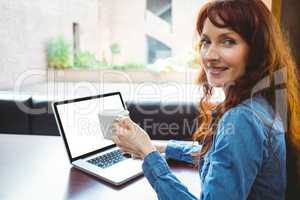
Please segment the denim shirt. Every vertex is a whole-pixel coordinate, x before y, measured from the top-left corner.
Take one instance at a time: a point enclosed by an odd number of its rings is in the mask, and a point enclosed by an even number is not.
[[[219,122],[214,136],[212,145],[209,151],[202,160],[200,160],[199,174],[201,182],[201,194],[191,194],[186,186],[179,181],[170,170],[166,161],[157,151],[152,152],[144,158],[143,166],[143,173],[157,194],[159,200],[171,200],[200,199],[204,200],[213,199],[219,200],[224,199],[244,200],[249,199],[267,200],[272,199],[284,199],[286,183],[286,173],[285,158],[286,150],[283,124],[278,115],[275,115],[272,109],[264,98],[259,96],[245,101],[224,113]],[[167,146],[166,151],[166,157],[190,163],[196,162],[191,153],[201,150],[201,145],[188,145],[180,144],[175,141],[170,141]]]

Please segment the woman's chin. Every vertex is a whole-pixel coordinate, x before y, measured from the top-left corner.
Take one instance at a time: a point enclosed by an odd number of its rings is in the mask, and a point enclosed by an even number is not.
[[[219,82],[209,81],[209,85],[212,87],[220,88],[224,87],[224,83],[223,82],[221,83]]]

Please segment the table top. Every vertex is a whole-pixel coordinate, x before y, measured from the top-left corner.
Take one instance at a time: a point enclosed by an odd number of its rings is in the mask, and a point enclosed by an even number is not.
[[[85,173],[75,168],[70,164],[62,139],[57,136],[12,135],[0,134],[0,200],[20,199],[24,200],[45,199],[57,200],[62,199],[70,199],[74,200],[87,199],[91,200],[96,199],[114,200],[121,199],[142,199],[144,200],[157,199],[156,193],[152,188],[145,177],[142,176],[133,180],[126,184],[118,187],[108,184],[103,181]],[[197,169],[193,167],[183,163],[175,161],[168,161],[172,171],[189,189],[194,195],[199,196],[200,190],[200,186],[199,175]]]

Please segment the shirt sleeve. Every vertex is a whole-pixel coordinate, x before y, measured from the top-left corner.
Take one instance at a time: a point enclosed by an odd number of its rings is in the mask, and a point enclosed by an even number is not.
[[[161,157],[160,153],[157,150],[148,154],[145,158],[142,166],[144,174],[147,179],[153,188],[156,192],[159,200],[172,200],[176,199],[187,200],[193,200],[198,199],[188,191],[187,187],[182,184],[171,172],[165,159]]]
[[[202,191],[200,199],[204,200],[217,199],[233,199],[246,200],[251,188],[251,187],[262,164],[264,147],[266,145],[263,132],[264,128],[261,122],[252,112],[245,109],[233,109],[233,111],[227,111],[221,119],[218,125],[216,134],[214,147],[207,159],[208,165],[208,170],[206,175],[202,181]]]
[[[198,161],[196,159],[190,155],[195,152],[199,152],[201,149],[201,145],[183,144],[178,141],[170,140],[167,145],[165,152],[167,158],[170,158],[175,160],[182,161],[193,164]]]

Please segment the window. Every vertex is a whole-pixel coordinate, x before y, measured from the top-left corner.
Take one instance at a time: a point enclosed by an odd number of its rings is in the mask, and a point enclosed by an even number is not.
[[[153,13],[158,17],[159,17],[167,22],[167,23],[172,24],[172,0],[147,0],[147,10],[148,10]]]
[[[157,59],[162,58],[167,58],[171,56],[171,51],[170,47],[167,46],[158,40],[154,38],[150,37],[152,36],[147,36],[147,40],[148,58],[148,64],[153,64]]]
[[[205,0],[190,0],[186,1],[180,0],[141,0],[132,2],[131,6],[128,5],[129,0],[120,0],[119,4],[113,3],[109,1],[103,1],[99,7],[100,31],[101,55],[105,55],[103,59],[109,61],[113,69],[118,69],[119,66],[122,69],[138,67],[139,70],[143,69],[148,70],[152,69],[152,64],[157,64],[157,62],[166,59],[171,66],[177,66],[169,69],[184,71],[179,69],[183,69],[190,66],[191,57],[194,55],[193,50],[194,34],[196,18],[200,5]],[[118,46],[118,53],[111,51],[111,45]],[[179,59],[180,63],[173,64],[172,62],[177,62]]]

